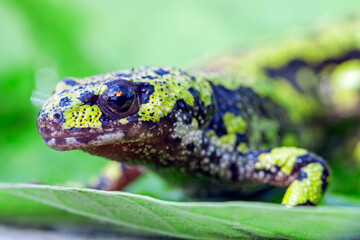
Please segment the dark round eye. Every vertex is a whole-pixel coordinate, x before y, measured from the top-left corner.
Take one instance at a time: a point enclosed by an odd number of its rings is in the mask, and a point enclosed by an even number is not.
[[[136,93],[134,87],[130,85],[124,84],[117,84],[111,86],[102,94],[101,98],[101,102],[104,107],[109,111],[112,113],[117,114],[127,113],[130,109],[131,110],[134,105],[136,101]]]

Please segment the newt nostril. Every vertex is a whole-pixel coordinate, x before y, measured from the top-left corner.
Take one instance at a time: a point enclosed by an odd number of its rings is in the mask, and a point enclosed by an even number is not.
[[[59,113],[55,113],[53,116],[53,119],[57,120],[56,121],[60,120],[61,116]]]

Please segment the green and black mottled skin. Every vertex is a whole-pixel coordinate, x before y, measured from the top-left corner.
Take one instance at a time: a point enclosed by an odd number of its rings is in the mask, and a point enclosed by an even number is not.
[[[326,146],[326,133],[329,126],[345,119],[358,119],[360,98],[360,41],[357,32],[359,25],[355,22],[315,33],[307,38],[297,39],[278,46],[265,46],[241,55],[225,58],[209,65],[207,69],[219,71],[215,73],[190,72],[170,67],[145,67],[82,78],[66,78],[58,84],[52,97],[45,103],[38,117],[38,128],[46,143],[51,147],[58,150],[80,149],[93,154],[124,163],[138,164],[154,170],[170,181],[181,185],[192,193],[212,193],[231,192],[245,194],[257,191],[264,185],[289,186],[283,199],[283,205],[317,205],[321,199],[329,181],[329,169],[327,163],[320,157],[306,149],[288,146],[292,145],[316,149]]]

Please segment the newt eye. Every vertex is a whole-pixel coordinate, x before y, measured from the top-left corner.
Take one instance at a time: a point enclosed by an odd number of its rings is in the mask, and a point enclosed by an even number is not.
[[[127,84],[119,83],[111,86],[106,90],[104,92],[101,97],[100,101],[102,106],[103,107],[109,112],[113,114],[115,114],[119,117],[121,117],[125,115],[130,112],[133,112],[134,105],[136,105],[136,98],[137,100],[136,92],[134,86],[129,85]]]

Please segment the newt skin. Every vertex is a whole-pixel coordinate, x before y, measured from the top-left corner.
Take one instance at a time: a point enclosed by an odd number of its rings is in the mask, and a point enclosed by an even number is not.
[[[306,36],[289,39],[276,45],[259,46],[254,50],[221,58],[206,66],[207,73],[185,71],[171,67],[145,67],[97,75],[85,78],[64,78],[57,86],[53,95],[44,105],[39,114],[37,122],[40,133],[49,146],[58,150],[69,150],[78,149],[119,162],[142,165],[155,171],[171,182],[182,185],[190,193],[207,193],[236,192],[246,194],[255,192],[265,185],[288,186],[282,203],[286,205],[318,205],[329,183],[329,167],[321,157],[306,149],[330,149],[327,132],[349,119],[354,122],[354,134],[344,140],[355,158],[359,158],[360,141],[358,136],[360,116],[360,41],[358,36],[359,20],[312,32]]]
[[[38,119],[39,132],[50,147],[59,150],[81,149],[90,153],[121,162],[143,165],[158,172],[172,181],[182,184],[187,188],[220,189],[236,189],[240,192],[252,192],[251,183],[289,186],[282,204],[293,205],[315,205],[319,203],[328,183],[329,171],[327,164],[323,159],[306,150],[293,147],[274,147],[280,144],[283,133],[290,124],[283,108],[268,98],[262,98],[249,87],[241,87],[235,90],[230,90],[218,84],[214,84],[210,76],[193,74],[171,67],[143,67],[128,71],[122,71],[100,75],[82,79],[64,79],[57,86],[54,94],[45,104],[40,112]],[[124,99],[130,98],[133,104],[123,113],[114,108],[114,103],[109,97],[121,97],[124,92],[118,89],[132,89]]]

